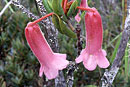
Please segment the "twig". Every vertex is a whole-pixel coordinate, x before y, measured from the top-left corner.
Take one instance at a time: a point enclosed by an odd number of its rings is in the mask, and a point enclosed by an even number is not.
[[[67,69],[68,69],[67,72],[67,87],[73,87],[74,74],[74,72],[77,68],[77,64],[76,66],[75,62],[70,61],[68,66]]]
[[[102,82],[102,87],[111,87],[114,80],[116,76],[121,65],[122,60],[124,55],[127,44],[130,36],[130,15],[129,13],[125,21],[125,23],[124,32],[123,30],[121,41],[119,46],[118,51],[116,55],[116,57],[112,65],[109,70],[106,70],[101,80]],[[128,10],[130,10],[129,8]]]
[[[40,13],[36,0],[34,0],[35,6],[38,13],[39,18],[40,17]]]
[[[18,0],[14,1],[16,0],[12,0],[12,4],[13,4],[17,7],[30,18],[35,19],[35,20],[39,18],[40,17],[36,16],[27,9],[22,5],[20,3]]]
[[[30,18],[35,19],[35,20],[39,18],[39,17],[35,15],[32,13],[22,5],[20,4],[19,0],[12,0],[12,4],[13,4],[17,7]],[[43,20],[39,23],[41,23],[44,29],[44,34],[47,39],[48,35],[46,28],[46,20]]]
[[[10,5],[12,2],[12,0],[11,1],[10,0],[2,10],[0,13],[0,18],[2,16],[5,11]]]
[[[30,18],[37,20],[39,17],[35,15],[32,13],[22,5],[20,4],[19,0],[12,0],[12,4],[16,6],[17,7]],[[45,27],[46,27],[45,22],[47,21],[42,21],[39,23],[41,23],[44,29],[44,34],[47,39],[48,34]]]
[[[10,5],[9,8],[12,13],[14,13],[14,11],[12,7]],[[6,4],[9,3],[7,0],[4,0]],[[13,0],[9,0],[11,1]]]
[[[67,87],[73,87],[74,73],[75,69],[76,71],[78,67],[77,66],[75,62],[71,62],[70,60],[69,66],[66,68],[68,69],[67,72]],[[78,23],[76,28],[77,40],[77,52],[79,56],[82,49],[82,45],[80,37],[81,38],[80,36],[81,30],[81,29],[79,24]]]
[[[85,40],[86,40],[86,37],[82,35],[80,35],[81,38]]]
[[[48,33],[51,35],[53,33],[54,34],[53,32],[55,32],[56,33],[56,28],[54,27],[54,25],[51,20],[49,20],[49,18],[46,18],[44,23],[45,23],[46,27],[47,27]],[[41,14],[41,16],[45,16],[47,12],[46,12],[46,9],[44,8],[44,6],[43,6],[43,1],[42,0],[36,0],[37,4],[40,10],[40,14]],[[53,32],[50,32],[50,31],[53,31]],[[51,19],[51,18],[50,19]]]
[[[66,83],[63,72],[61,71],[59,71],[59,75],[55,80],[55,87],[66,87]]]
[[[40,13],[42,16],[46,15],[46,11],[43,5],[43,4],[42,0],[36,0],[37,4],[40,9]]]
[[[19,0],[12,0],[12,4],[13,4],[17,7],[30,18],[35,19],[35,20],[39,19],[39,16],[37,16],[32,13],[22,5],[20,4]],[[46,25],[44,24],[46,24],[46,20],[43,20],[39,23],[41,23],[44,29],[43,32],[44,30],[44,35],[48,41],[47,37],[48,39],[48,34],[46,29]]]
[[[69,21],[68,19],[67,23],[71,30],[74,31],[75,29]]]
[[[78,53],[77,51],[78,54],[79,56],[82,49],[82,47],[81,38],[80,40],[81,36],[80,38],[81,29],[79,24],[78,24],[76,29],[77,37],[78,41],[77,39],[77,46],[78,50],[77,48]]]
[[[122,10],[123,17],[122,22],[122,30],[123,30],[125,22],[125,21],[127,14],[127,0],[122,0],[123,6],[122,4],[122,8],[123,12]]]

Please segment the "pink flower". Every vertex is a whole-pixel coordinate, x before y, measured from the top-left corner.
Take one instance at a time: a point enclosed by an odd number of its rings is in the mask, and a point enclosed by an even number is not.
[[[79,11],[75,17],[75,20],[79,23],[81,19],[80,15],[79,17]]]
[[[87,0],[81,0],[81,2],[80,7],[84,7],[84,8],[88,7]],[[79,23],[81,19],[80,15],[79,17],[80,10],[75,17],[75,20]]]
[[[29,23],[28,23],[27,27],[25,29],[25,35],[28,43],[32,51],[37,58],[40,63],[41,67],[40,66],[39,76],[41,77],[44,71],[45,76],[49,79],[52,79],[57,77],[58,75],[58,70],[62,70],[62,69],[66,68],[69,63],[66,59],[66,54],[54,53],[48,44],[41,30],[40,31],[40,27],[34,22],[39,22],[37,21]]]
[[[88,7],[87,0],[81,0],[81,2],[80,6],[83,7]]]
[[[83,61],[83,63],[86,69],[90,70],[90,71],[95,69],[97,65],[101,68],[106,68],[110,65],[109,62],[106,57],[106,53],[105,50],[102,49],[103,33],[102,22],[101,17],[97,10],[94,8],[89,8],[87,9],[86,7],[86,10],[91,10],[87,12],[85,16],[85,20],[86,32],[86,45],[85,49],[82,50],[81,53],[77,59],[76,57],[76,63],[79,63]],[[84,9],[85,11],[85,8]]]

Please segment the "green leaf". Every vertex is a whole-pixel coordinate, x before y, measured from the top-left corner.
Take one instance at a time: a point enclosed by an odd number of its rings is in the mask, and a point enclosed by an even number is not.
[[[94,85],[86,85],[88,86],[84,86],[87,87],[98,87]]]
[[[77,0],[78,4],[79,7],[81,3],[81,0]]]
[[[52,2],[52,6],[53,10],[56,14],[60,16],[64,14],[64,12],[61,6],[60,0],[53,0]]]
[[[69,17],[73,15],[71,14],[78,14],[74,12],[76,11],[76,9],[78,5],[78,4],[77,0],[73,2],[67,13],[68,18]]]
[[[76,38],[76,34],[70,29],[68,29],[68,27],[66,25],[57,14],[54,14],[52,17],[52,21],[57,29],[58,29],[59,32],[66,35],[67,36],[72,38]]]
[[[4,81],[1,87],[6,87],[6,82]]]
[[[49,13],[53,12],[52,7],[51,9],[50,3],[47,2],[50,0],[43,0],[43,4],[47,12]]]
[[[64,34],[60,27],[59,22],[61,20],[59,16],[57,14],[53,14],[55,15],[52,15],[52,22],[53,22],[55,26],[58,30],[60,33]]]
[[[60,3],[62,3],[62,0],[60,0]]]
[[[10,79],[16,84],[21,84],[22,80],[23,77],[21,76],[22,77],[17,77],[17,76],[13,78]]]
[[[110,45],[111,44],[119,38],[121,37],[122,33],[122,32],[118,35],[109,43],[107,44],[109,45],[105,46],[105,49],[109,47]]]
[[[78,11],[77,6],[80,6],[81,0],[75,0],[72,4],[68,12],[67,11],[67,16],[70,17],[71,16],[75,17],[77,15]]]
[[[70,29],[66,26],[62,20],[59,21],[61,30],[63,31],[66,36],[67,34],[67,36],[72,38],[76,38],[76,34]]]
[[[52,9],[52,1],[51,0],[47,0],[50,8]]]
[[[81,15],[81,21],[83,19],[86,12],[87,11],[83,11]]]
[[[113,51],[112,57],[110,61],[112,63],[114,60],[116,56],[117,50],[118,52],[118,47],[119,47],[122,34],[123,33],[121,33],[115,46],[114,53]]]
[[[67,21],[67,17],[65,16],[62,6],[61,8],[61,3],[60,2],[62,1],[58,0],[53,0],[52,3],[52,8],[54,12],[55,13],[59,16],[63,16],[62,20],[63,19],[65,21]]]
[[[125,74],[127,78],[128,75],[128,65],[129,53],[129,49],[128,44],[129,44],[128,42],[125,52],[125,57],[124,55],[125,59]]]

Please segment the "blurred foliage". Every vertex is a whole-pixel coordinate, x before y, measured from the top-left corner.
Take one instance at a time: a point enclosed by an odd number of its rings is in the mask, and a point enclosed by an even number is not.
[[[53,84],[54,86],[54,81],[47,81],[44,75],[43,74],[43,78],[40,78],[38,75],[40,65],[38,61],[31,51],[27,43],[25,38],[24,31],[26,24],[32,19],[30,19],[17,8],[16,7],[11,5],[11,6],[15,12],[13,15],[9,9],[7,9],[2,17],[0,17],[0,87],[42,87],[45,85],[48,87],[52,87]],[[96,0],[88,0],[90,6],[93,6],[97,8],[101,14],[103,19],[104,32],[104,36],[103,47],[107,52],[107,58],[112,61],[113,61],[115,57],[112,57],[116,54],[119,43],[122,26],[122,18],[120,14],[121,8],[121,2],[116,3],[118,6],[116,10],[115,10],[108,5],[109,9],[108,10],[109,13],[105,14],[102,14],[102,11],[98,8],[100,8],[100,3]],[[79,64],[79,69],[74,74],[74,87],[99,87],[100,83],[100,80],[103,74],[104,70],[97,67],[97,69],[91,72],[85,69],[82,63]],[[130,61],[129,56],[130,42],[129,42],[127,47],[122,65],[115,80],[114,81],[113,86],[116,87],[130,87]],[[58,38],[59,42],[60,52],[63,53],[67,53],[68,57],[68,60],[70,60],[74,61],[77,55],[76,39],[71,39],[67,37],[64,35],[59,34]],[[38,11],[36,10],[35,3],[33,0],[24,1],[26,0],[22,1],[25,7],[26,7],[34,13],[38,15]],[[83,36],[84,34],[84,29],[85,29],[82,25],[83,30],[82,31]],[[85,42],[83,39],[83,49],[85,45]],[[3,7],[3,5],[0,5],[0,11]],[[83,23],[80,24],[83,25]]]

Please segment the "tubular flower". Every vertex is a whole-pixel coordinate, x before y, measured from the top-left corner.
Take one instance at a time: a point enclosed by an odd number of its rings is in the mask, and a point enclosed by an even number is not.
[[[25,29],[25,35],[28,43],[32,51],[37,58],[40,63],[41,67],[40,66],[39,76],[41,77],[44,71],[45,76],[49,79],[57,78],[55,77],[58,76],[58,70],[62,70],[62,69],[66,68],[69,63],[66,59],[66,54],[54,53],[48,44],[41,30],[40,31],[40,27],[38,26],[39,25],[33,22],[29,22],[31,23],[28,23],[26,28]]]
[[[86,45],[85,49],[82,50],[78,58],[76,58],[76,63],[79,63],[83,61],[83,63],[86,69],[90,70],[91,71],[95,69],[97,65],[101,68],[107,68],[109,66],[109,62],[106,57],[106,51],[102,49],[103,33],[102,22],[101,17],[97,10],[94,8],[89,8],[87,9],[87,8],[83,10],[91,10],[87,12],[85,16],[85,20],[86,32]]]
[[[75,20],[79,23],[81,21],[81,17],[79,15],[79,11],[75,17]]]
[[[81,2],[80,7],[84,7],[84,8],[88,7],[87,0],[81,0]],[[75,20],[79,23],[81,19],[79,15],[80,11],[79,11],[75,17]]]
[[[83,7],[88,7],[87,0],[81,0],[81,2],[80,6]]]

